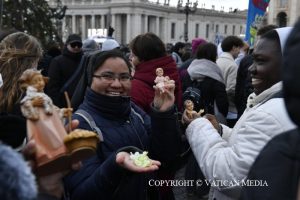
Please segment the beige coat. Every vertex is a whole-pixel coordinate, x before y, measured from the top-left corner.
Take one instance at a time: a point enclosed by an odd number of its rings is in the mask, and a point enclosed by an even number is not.
[[[229,112],[233,113],[237,113],[237,111],[236,107],[234,103],[235,91],[236,83],[236,79],[237,75],[238,67],[234,60],[233,56],[229,53],[227,52],[223,52],[216,62],[219,67],[220,67],[225,83],[226,90],[228,98],[229,106]]]

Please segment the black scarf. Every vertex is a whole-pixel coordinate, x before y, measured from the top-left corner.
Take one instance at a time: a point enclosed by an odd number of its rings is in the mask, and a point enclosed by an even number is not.
[[[85,96],[85,99],[83,104],[85,104],[98,112],[104,117],[110,119],[115,119],[113,120],[120,119],[128,119],[129,115],[131,111],[130,97],[128,96],[125,97],[121,96],[110,96],[99,94],[95,92],[90,88],[87,88]]]
[[[63,54],[62,52],[63,55],[68,57],[74,60],[79,61],[80,61],[83,54],[83,53],[82,51],[77,53],[70,52],[66,46],[65,46],[63,50]]]

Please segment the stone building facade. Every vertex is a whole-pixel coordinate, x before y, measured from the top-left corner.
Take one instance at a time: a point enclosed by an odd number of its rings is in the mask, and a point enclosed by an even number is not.
[[[148,32],[152,32],[156,34],[166,43],[174,43],[180,41],[184,41],[184,28],[186,19],[186,15],[178,11],[177,7],[169,6],[166,2],[162,4],[159,2],[156,3],[145,0],[61,0],[63,5],[67,5],[66,17],[61,21],[63,40],[71,33],[81,34],[82,38],[88,38],[89,30],[96,29],[105,29],[110,25],[115,29],[114,36],[117,41],[123,44],[128,44],[136,35]],[[235,35],[239,36],[245,34],[246,26],[246,17],[247,13],[238,11],[230,12],[218,11],[210,9],[198,8],[195,13],[189,14],[188,29],[188,39],[189,43],[194,37],[201,37],[213,42],[229,35]],[[49,0],[50,6],[56,6],[56,0]]]
[[[293,26],[295,22],[296,22],[300,15],[300,1],[298,0],[271,0],[269,4],[268,15],[268,23],[271,24],[275,24],[281,27],[288,26]]]

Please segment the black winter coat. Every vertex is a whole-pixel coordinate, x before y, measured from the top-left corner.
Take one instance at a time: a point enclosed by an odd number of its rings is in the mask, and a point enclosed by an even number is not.
[[[242,191],[241,199],[246,200],[284,200],[296,200],[298,190],[300,173],[300,133],[299,128],[279,135],[275,137],[270,141],[268,143],[260,153],[250,170],[248,176],[248,180],[260,180],[267,184],[267,186],[260,186],[254,187],[252,186],[244,187]]]
[[[115,161],[117,152],[122,148],[128,146],[134,146],[144,151],[148,151],[150,158],[162,161],[162,168],[168,163],[172,162],[179,153],[180,147],[180,137],[177,118],[175,111],[175,105],[171,110],[164,112],[151,111],[151,121],[149,116],[137,106],[131,102],[129,98],[111,97],[98,94],[88,88],[84,101],[78,108],[88,112],[93,118],[97,126],[102,131],[104,140],[98,145],[97,154],[83,163],[83,167],[78,171],[71,173],[65,180],[65,185],[72,200],[80,200],[84,199],[93,200],[125,199],[136,200],[145,200],[147,195],[149,195],[149,179],[155,174],[142,174],[132,173],[123,169],[117,165]],[[90,125],[80,116],[75,114],[74,117],[80,121],[79,128],[84,129],[91,130]],[[158,189],[153,186],[150,189]]]
[[[68,80],[74,73],[79,65],[82,56],[82,52],[78,53],[73,53],[68,50],[66,46],[62,54],[52,59],[49,69],[48,76],[49,74],[49,82],[47,86],[47,92],[53,101],[54,105],[58,106],[59,107],[67,107],[63,91],[60,91],[61,89]],[[75,89],[76,85],[75,83],[74,85],[70,85],[70,87],[67,92],[68,92],[69,97],[71,98]]]

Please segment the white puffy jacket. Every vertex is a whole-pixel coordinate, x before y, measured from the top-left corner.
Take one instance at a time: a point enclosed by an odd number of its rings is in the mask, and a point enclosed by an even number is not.
[[[223,136],[221,137],[208,120],[204,118],[199,118],[193,121],[187,128],[186,133],[190,145],[199,165],[207,180],[213,181],[217,184],[211,188],[210,199],[224,200],[229,199],[238,199],[240,194],[241,187],[236,185],[234,181],[241,181],[245,179],[251,166],[261,150],[271,138],[279,134],[295,128],[295,125],[290,121],[282,98],[270,98],[272,95],[281,90],[281,83],[278,83],[273,86],[259,95],[253,98],[254,94],[248,97],[253,99],[247,104],[249,105],[233,129],[223,125]],[[221,183],[217,181],[222,180]]]

